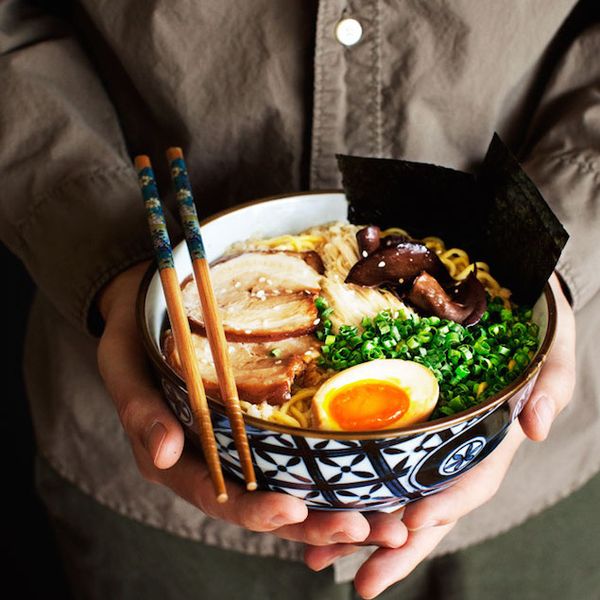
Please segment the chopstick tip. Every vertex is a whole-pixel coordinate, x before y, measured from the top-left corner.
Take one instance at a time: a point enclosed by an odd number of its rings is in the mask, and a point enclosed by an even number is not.
[[[151,163],[150,158],[146,155],[139,155],[135,157],[134,162],[136,169],[139,170],[151,167]]]
[[[217,502],[221,504],[227,502],[228,500],[228,494],[224,492],[217,494]]]
[[[181,148],[179,147],[171,147],[167,150],[166,155],[167,153],[167,158],[170,162],[176,159],[180,159],[183,158],[183,152]]]
[[[257,484],[255,481],[251,481],[246,484],[246,489],[249,491],[255,491],[257,488]]]

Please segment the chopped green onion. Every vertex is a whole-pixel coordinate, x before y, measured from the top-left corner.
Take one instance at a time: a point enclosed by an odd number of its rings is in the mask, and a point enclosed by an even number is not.
[[[470,371],[467,366],[459,365],[456,370],[454,375],[462,380],[470,374]]]
[[[489,343],[484,339],[480,338],[474,343],[473,349],[476,354],[485,355],[489,354],[491,347]]]
[[[429,331],[423,331],[417,335],[417,340],[422,344],[426,344],[430,342],[432,340],[433,336]]]
[[[463,359],[466,363],[468,363],[472,362],[473,358],[473,354],[472,350],[469,346],[465,345],[461,345],[457,350],[459,351]]]
[[[314,302],[317,309],[320,313],[328,308],[328,304],[324,298],[320,296],[319,296],[315,298]]]
[[[416,337],[412,336],[407,340],[407,345],[410,350],[414,350],[418,348],[421,344],[419,340]]]
[[[501,323],[494,323],[488,330],[488,331],[492,336],[496,337],[500,337],[500,336],[505,334],[506,330],[505,324]]]
[[[445,415],[451,415],[475,405],[501,390],[526,368],[539,345],[539,327],[531,321],[531,310],[527,308],[508,309],[501,298],[489,299],[488,308],[478,324],[466,328],[457,323],[435,317],[418,317],[384,311],[373,317],[362,318],[361,327],[342,325],[336,333],[332,331],[331,310],[326,301],[319,297],[315,301],[321,320],[315,336],[322,342],[319,364],[327,369],[342,370],[351,366],[380,358],[396,358],[416,361],[432,370],[440,385],[440,399],[433,418]]]
[[[457,365],[459,362],[461,358],[461,353],[457,350],[454,349],[450,349],[447,354],[448,359],[452,364]]]
[[[514,355],[514,359],[516,363],[520,366],[526,366],[529,362],[529,357],[526,353],[522,352],[518,352]]]
[[[461,338],[459,334],[457,332],[453,331],[446,336],[446,341],[447,339],[446,345],[448,346],[457,344],[461,342]]]

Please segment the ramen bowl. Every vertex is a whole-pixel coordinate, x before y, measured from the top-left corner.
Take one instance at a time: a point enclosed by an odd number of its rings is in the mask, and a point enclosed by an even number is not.
[[[310,509],[329,510],[392,511],[412,501],[441,491],[483,460],[499,445],[530,395],[552,342],[556,320],[555,299],[548,284],[533,308],[533,320],[540,328],[540,345],[528,368],[505,389],[473,408],[452,416],[402,428],[363,432],[336,432],[292,427],[244,415],[245,424],[259,489],[287,493],[302,499]],[[254,202],[215,215],[201,224],[208,261],[217,260],[232,243],[250,238],[263,238],[299,232],[313,226],[347,219],[348,204],[343,192],[293,194]],[[192,413],[184,381],[167,363],[161,351],[160,343],[166,320],[166,306],[157,270],[151,266],[143,280],[138,297],[137,316],[145,347],[167,402],[183,426],[189,440],[200,449],[200,434]],[[217,399],[208,398],[217,445],[224,471],[235,480],[243,482],[243,475],[231,428],[223,406]],[[193,272],[186,246],[182,242],[174,250],[176,268],[181,282]]]

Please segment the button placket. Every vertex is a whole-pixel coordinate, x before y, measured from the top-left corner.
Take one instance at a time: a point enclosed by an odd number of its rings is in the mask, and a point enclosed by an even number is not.
[[[339,187],[341,182],[335,154],[340,153],[380,156],[382,144],[380,45],[381,41],[379,0],[362,3],[343,0],[320,0],[317,28],[315,60],[315,82],[313,116],[313,130],[311,156],[311,188]]]

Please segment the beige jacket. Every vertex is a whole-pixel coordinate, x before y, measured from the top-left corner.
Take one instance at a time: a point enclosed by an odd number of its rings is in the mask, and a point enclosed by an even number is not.
[[[498,131],[520,157],[571,235],[559,268],[571,291],[578,322],[578,382],[575,400],[557,421],[547,443],[524,443],[498,494],[491,502],[462,520],[436,552],[454,551],[509,529],[575,490],[600,469],[600,372],[596,364],[597,337],[600,326],[600,26],[592,22],[595,0],[575,8],[575,0],[251,0],[121,0],[79,0],[72,10],[51,17],[23,1],[6,0],[0,4],[0,233],[3,240],[26,264],[39,288],[30,323],[25,371],[40,451],[62,475],[115,511],[174,533],[243,552],[300,558],[300,546],[209,519],[164,488],[148,484],[138,474],[125,437],[96,369],[97,321],[91,308],[97,291],[119,271],[150,254],[145,222],[130,156],[140,151],[160,158],[168,145],[184,146],[202,215],[257,197],[309,188],[329,188],[341,185],[333,154],[337,152],[404,158],[469,170],[481,159],[494,130]],[[354,17],[362,27],[362,39],[350,47],[335,26],[344,17]],[[337,567],[340,580],[351,576],[353,565]]]

